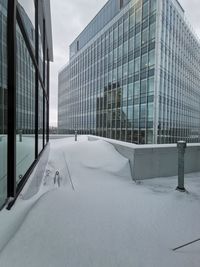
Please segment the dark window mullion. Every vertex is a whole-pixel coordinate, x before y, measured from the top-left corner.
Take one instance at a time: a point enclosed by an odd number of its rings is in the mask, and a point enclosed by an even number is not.
[[[16,193],[16,135],[16,51],[16,0],[8,1],[7,27],[7,62],[8,69],[7,67],[8,74],[7,72],[8,98],[8,158],[7,162],[8,174],[7,193],[8,197],[15,197]]]
[[[49,55],[49,51],[47,48],[47,86],[46,84],[47,88],[47,143],[49,140],[49,99],[50,101],[49,96],[50,98],[49,93],[50,77],[49,73],[50,71]]]
[[[45,50],[46,46],[46,39],[45,35],[46,37],[45,21],[44,19],[43,21],[43,82],[44,86],[46,86],[45,81],[45,66],[46,52],[45,54],[46,48]],[[46,111],[45,102],[45,95],[43,91],[43,149],[45,145],[45,115]]]
[[[38,156],[38,131],[39,113],[39,66],[38,68],[39,64],[39,17],[38,12],[39,14],[38,4],[38,0],[35,0],[35,58],[37,68],[36,66],[35,70],[35,158],[39,157]]]

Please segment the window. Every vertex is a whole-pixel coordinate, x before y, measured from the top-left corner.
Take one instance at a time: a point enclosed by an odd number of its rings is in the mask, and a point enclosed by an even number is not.
[[[134,115],[134,122],[138,122],[139,118],[139,105],[134,105],[134,113],[133,111]]]
[[[123,101],[127,99],[127,86],[125,86],[127,85],[123,86]]]
[[[151,121],[153,120],[153,103],[149,103],[148,106],[148,120]]]
[[[124,55],[125,57],[128,53],[128,42],[127,40],[124,44]]]
[[[130,20],[130,28],[132,28],[135,24],[135,13],[133,13],[132,15],[131,13]]]
[[[123,37],[123,25],[122,21],[119,25],[119,39],[122,35]]]
[[[133,119],[133,106],[128,106],[128,123],[130,123],[131,124]],[[132,125],[130,125],[130,126],[131,126]]]
[[[143,19],[148,16],[149,3],[147,1],[144,5],[143,3],[143,16],[142,14],[143,18]]]
[[[152,12],[156,10],[156,6],[157,0],[150,0],[150,12]]]
[[[118,61],[117,60],[117,48],[115,48],[114,51],[114,62]]]
[[[129,28],[129,24],[128,17],[124,22],[124,33],[128,32]]]
[[[134,50],[134,40],[133,36],[130,40],[129,38],[129,52]]]
[[[155,39],[156,31],[156,24],[154,23],[150,25],[149,39],[151,39],[149,40]]]
[[[151,92],[154,92],[154,77],[150,77],[152,78],[149,78],[148,83],[148,93],[149,95],[153,93]]]
[[[122,45],[120,45],[118,51],[118,57],[121,58],[122,56]]]
[[[138,59],[135,59],[135,72],[138,72],[140,69],[140,58],[136,58]]]
[[[118,67],[118,79],[121,79],[122,77],[122,66]]]
[[[128,64],[127,63],[123,65],[123,78],[126,78],[128,74]]]
[[[141,33],[138,33],[135,38],[135,49],[138,48],[140,48],[141,44]]]
[[[118,37],[118,28],[117,26],[114,30],[114,41],[117,41]]]
[[[136,24],[140,22],[141,22],[142,9],[140,8],[136,10]]]
[[[146,117],[146,104],[141,104],[140,115],[141,119],[145,119]]]
[[[147,68],[148,66],[148,54],[147,53],[142,56],[141,69]]]
[[[117,80],[117,69],[114,69],[113,72],[113,82],[116,82]]]
[[[32,61],[30,56],[21,32],[18,26],[17,28],[17,73],[16,106],[17,106],[16,111],[16,152],[17,150],[16,157],[17,166],[16,171],[16,178],[17,184],[21,180],[33,162],[35,158],[35,68]],[[41,100],[43,105],[43,97]],[[21,161],[24,164],[20,164]],[[26,158],[26,160],[23,159]]]
[[[133,83],[132,83],[128,85],[128,100],[133,100]]]
[[[155,65],[155,50],[153,50],[149,52],[149,66],[151,66]]]
[[[146,95],[147,87],[147,80],[145,79],[141,81],[141,94]]]
[[[140,82],[138,81],[136,82],[135,83],[134,90],[134,94],[135,96],[139,96],[140,94]]]
[[[132,75],[134,72],[134,60],[133,60],[129,62],[129,67],[128,71],[129,75]]]
[[[147,44],[148,39],[148,35],[149,33],[148,28],[144,30],[143,29],[142,36],[142,44],[143,46],[146,42]]]

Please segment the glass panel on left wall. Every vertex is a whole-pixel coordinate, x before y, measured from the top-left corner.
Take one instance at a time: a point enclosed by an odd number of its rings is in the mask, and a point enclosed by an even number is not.
[[[3,1],[1,0],[0,3],[0,52],[1,50],[0,57],[0,208],[4,203],[7,197],[7,46],[6,42],[7,30],[7,1]]]
[[[18,5],[20,14],[27,32],[29,40],[33,48],[33,52],[35,52],[35,1],[33,0],[18,0]]]
[[[16,111],[17,109],[16,118],[16,175],[16,181],[18,184],[35,160],[35,68],[31,58],[20,30],[17,25],[17,81],[16,104]]]

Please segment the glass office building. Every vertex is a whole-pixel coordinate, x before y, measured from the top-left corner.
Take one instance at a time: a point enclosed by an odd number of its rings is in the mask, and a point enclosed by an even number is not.
[[[70,56],[69,63],[59,73],[58,125],[60,133],[72,133],[76,130],[83,134],[91,134],[139,144],[164,143],[174,143],[181,139],[190,142],[200,142],[200,43],[187,22],[183,9],[177,0],[109,0],[106,4],[70,46]]]
[[[16,198],[26,181],[48,141],[49,136],[49,62],[53,60],[50,2],[42,0],[15,0],[11,1],[7,0],[0,0],[0,209],[9,197]]]

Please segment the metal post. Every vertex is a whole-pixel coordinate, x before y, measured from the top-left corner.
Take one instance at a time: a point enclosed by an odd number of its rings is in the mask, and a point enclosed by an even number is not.
[[[77,141],[77,131],[75,131],[75,141]]]
[[[49,142],[49,105],[50,97],[49,93],[50,79],[50,70],[49,55],[49,51],[47,48],[47,97],[48,95],[47,104],[47,142]]]
[[[19,142],[22,142],[22,130],[19,130]]]
[[[36,0],[35,3],[35,57],[37,66],[35,69],[35,160],[38,156],[38,136],[39,130],[38,132],[39,120],[39,81],[39,68],[38,70],[39,62],[39,17],[38,12],[39,14],[38,0]]]
[[[178,151],[178,185],[176,189],[182,192],[185,192],[186,191],[184,187],[184,157],[186,146],[186,142],[184,141],[178,141],[177,145]]]
[[[16,10],[17,0],[9,1],[8,2],[7,26],[7,60],[8,64],[7,73],[8,98],[8,112],[7,116],[8,120],[8,137],[7,170],[7,197],[15,197],[16,193]]]
[[[45,75],[46,74],[45,67],[46,67],[45,63],[46,55],[45,51],[47,50],[45,50],[46,44],[46,40],[45,35],[46,37],[46,30],[45,21],[43,18],[43,82],[44,86],[46,86]],[[45,140],[46,136],[45,126],[46,116],[45,117],[47,110],[46,112],[45,98],[46,100],[44,90],[43,93],[43,149],[45,146],[45,142],[46,144]]]

